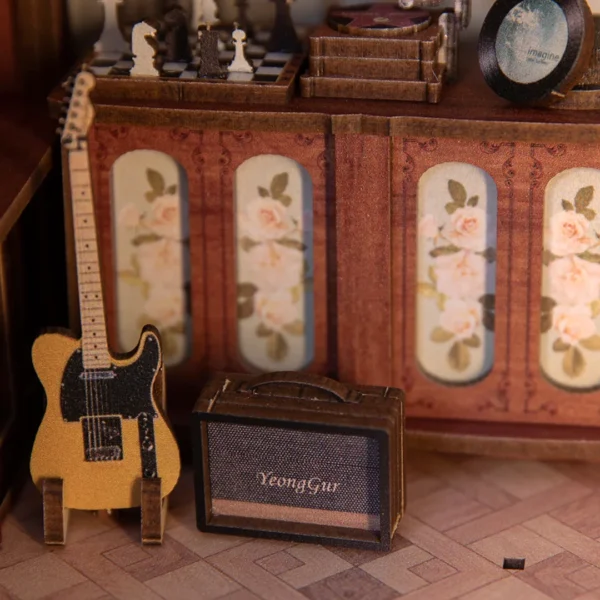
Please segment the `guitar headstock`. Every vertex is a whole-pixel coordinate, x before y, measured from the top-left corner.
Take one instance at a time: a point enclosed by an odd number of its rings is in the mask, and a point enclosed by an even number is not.
[[[81,142],[85,141],[94,119],[95,112],[89,95],[97,83],[94,74],[84,68],[77,75],[67,80],[65,87],[68,93],[64,100],[65,104],[62,111],[66,112],[66,117],[60,120],[62,127],[59,131],[62,144],[68,149],[74,150],[79,148]]]

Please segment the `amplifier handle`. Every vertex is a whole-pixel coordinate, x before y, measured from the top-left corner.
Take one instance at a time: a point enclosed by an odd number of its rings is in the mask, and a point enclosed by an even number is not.
[[[351,388],[331,379],[321,376],[308,373],[286,372],[277,372],[261,375],[251,380],[241,388],[251,391],[255,390],[260,387],[273,384],[284,384],[288,383],[293,384],[316,388],[330,393],[336,397],[340,401],[346,403],[359,404],[362,394]]]

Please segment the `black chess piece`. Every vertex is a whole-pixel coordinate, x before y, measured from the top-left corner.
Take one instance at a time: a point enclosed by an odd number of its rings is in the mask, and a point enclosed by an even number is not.
[[[285,52],[298,53],[302,51],[302,43],[298,37],[291,15],[290,6],[291,0],[270,0],[276,4],[276,12],[275,21],[270,39],[267,45],[268,52]]]
[[[167,10],[163,17],[166,46],[166,61],[171,62],[190,62],[192,59],[189,41],[188,17],[182,7],[178,5],[171,5]]]
[[[236,0],[237,14],[238,14],[237,21],[239,28],[243,30],[246,33],[247,39],[252,39],[254,35],[253,27],[248,17],[248,0]]]
[[[226,75],[221,66],[219,60],[219,32],[203,25],[198,28],[198,38],[197,55],[199,59],[198,78],[224,78]]]

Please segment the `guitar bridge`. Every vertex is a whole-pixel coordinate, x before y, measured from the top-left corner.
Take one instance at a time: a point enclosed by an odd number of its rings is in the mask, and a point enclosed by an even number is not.
[[[86,417],[82,418],[82,428],[86,462],[110,462],[123,460],[123,447],[121,417],[113,417],[99,416],[97,417]]]

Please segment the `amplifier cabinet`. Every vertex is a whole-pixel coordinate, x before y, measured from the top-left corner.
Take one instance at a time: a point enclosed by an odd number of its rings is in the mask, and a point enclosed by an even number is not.
[[[197,515],[197,525],[201,531],[344,545],[384,550],[388,549],[404,510],[405,491],[403,463],[404,394],[399,389],[361,386],[349,387],[317,375],[282,372],[254,377],[243,375],[217,375],[204,388],[193,412],[193,434]]]

